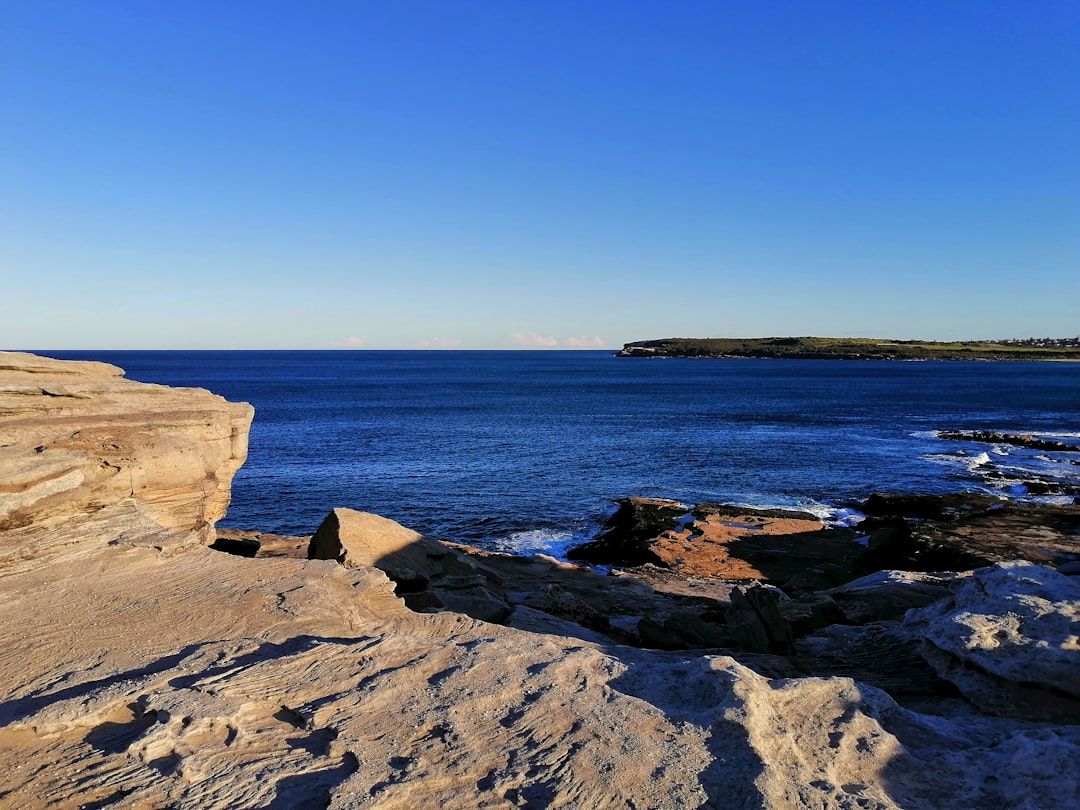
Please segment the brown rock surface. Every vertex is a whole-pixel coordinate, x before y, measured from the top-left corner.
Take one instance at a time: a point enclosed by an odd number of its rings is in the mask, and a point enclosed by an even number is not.
[[[638,566],[647,564],[671,570],[682,577],[766,581],[786,588],[803,589],[827,587],[850,579],[865,549],[853,540],[857,535],[853,530],[828,528],[817,517],[806,513],[702,503],[692,509],[672,501],[634,497],[619,501],[619,507],[597,539],[570,550],[569,557],[600,564]]]

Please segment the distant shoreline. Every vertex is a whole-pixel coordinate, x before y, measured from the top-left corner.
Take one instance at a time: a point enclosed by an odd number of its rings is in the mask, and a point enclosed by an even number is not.
[[[925,360],[976,361],[1041,361],[1080,362],[1080,339],[1047,339],[1041,342],[1029,341],[1003,342],[975,341],[942,342],[928,341],[903,341],[869,338],[772,337],[762,338],[668,338],[627,343],[615,356],[624,357],[780,359],[892,360],[915,361]]]

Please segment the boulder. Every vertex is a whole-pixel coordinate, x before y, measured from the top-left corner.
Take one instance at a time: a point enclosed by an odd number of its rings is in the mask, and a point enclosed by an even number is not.
[[[434,539],[426,537],[391,520],[376,515],[337,507],[330,512],[310,540],[307,553],[310,559],[335,560],[347,568],[372,567],[380,569],[395,583],[398,595],[407,595],[406,604],[416,609],[429,610],[445,608],[486,621],[501,623],[509,617],[510,611],[502,584],[489,575],[479,572],[466,556]]]
[[[954,683],[970,701],[984,711],[1001,716],[1080,723],[1080,581],[1046,567],[1016,560],[976,570],[961,582],[951,597],[906,614],[905,631],[923,641],[923,655],[941,677]]]

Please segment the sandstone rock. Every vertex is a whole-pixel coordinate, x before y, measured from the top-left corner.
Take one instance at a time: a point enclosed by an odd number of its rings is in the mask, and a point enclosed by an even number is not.
[[[18,629],[0,651],[0,787],[5,805],[33,810],[81,805],[199,809],[210,807],[648,807],[663,810],[690,808],[877,808],[1062,807],[1077,796],[1071,767],[1080,752],[1080,729],[979,718],[939,719],[904,710],[883,693],[845,678],[768,678],[726,656],[651,652],[479,623],[457,614],[422,615],[406,611],[382,572],[321,561],[240,558],[193,546],[168,559],[149,549],[115,546],[6,580],[0,623]],[[63,588],[71,613],[52,612],[56,587]],[[562,630],[566,625],[534,618],[533,627]]]
[[[443,607],[483,620],[500,623],[511,614],[502,586],[495,578],[481,573],[458,551],[380,516],[337,507],[330,512],[311,539],[308,551],[309,559],[335,560],[347,568],[369,566],[382,570],[396,583],[399,595],[425,593],[424,597],[412,596],[406,604],[419,609],[436,609]]]
[[[254,554],[241,553],[240,556],[277,557],[288,557],[298,559],[306,559],[311,537],[288,536],[254,530],[244,530],[224,528],[216,528],[216,541],[210,546],[216,550],[242,549],[246,551],[255,550]]]
[[[230,402],[200,389],[176,389],[124,380],[120,369],[101,363],[58,361],[21,353],[2,352],[0,362],[0,530],[53,524],[130,499],[154,522],[169,529],[194,533],[202,543],[213,541],[212,525],[226,513],[231,479],[246,457],[248,432],[254,410],[247,404]],[[0,549],[0,557],[22,558],[48,552],[53,540],[42,532],[30,546],[13,547],[9,541]]]
[[[839,608],[847,621],[859,624],[902,617],[908,609],[924,607],[951,595],[951,584],[957,579],[956,575],[948,572],[935,574],[888,570],[877,572],[829,590],[827,594]]]
[[[924,639],[923,655],[942,677],[954,682],[971,701],[985,711],[1002,716],[1080,721],[1080,582],[1045,567],[1018,561],[977,570],[961,581],[953,597],[907,614],[904,626],[912,637]]]

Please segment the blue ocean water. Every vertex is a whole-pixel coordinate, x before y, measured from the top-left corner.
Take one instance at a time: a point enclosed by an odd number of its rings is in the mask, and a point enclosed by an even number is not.
[[[719,502],[808,507],[822,514],[852,506],[873,491],[942,492],[988,488],[987,472],[998,470],[1080,483],[1080,454],[1054,454],[940,439],[933,431],[951,429],[1038,433],[1080,443],[1080,363],[1039,363],[624,359],[605,351],[535,352],[286,351],[52,352],[48,356],[108,361],[127,369],[129,379],[204,388],[256,407],[248,461],[235,478],[229,515],[220,525],[292,534],[310,534],[331,508],[341,506],[379,513],[433,536],[512,551],[557,550],[589,534],[616,497],[639,495],[675,498],[691,503]],[[1014,486],[1001,492],[1022,498],[1022,488]]]

